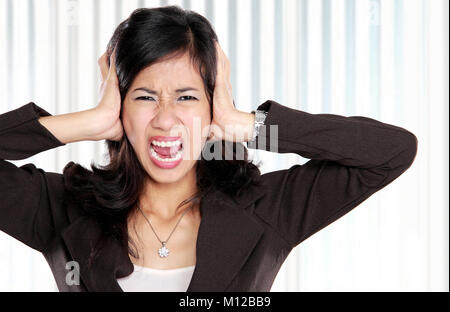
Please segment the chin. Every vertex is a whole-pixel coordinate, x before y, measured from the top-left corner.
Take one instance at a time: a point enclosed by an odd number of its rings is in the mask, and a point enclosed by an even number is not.
[[[163,183],[165,184],[177,182],[179,180],[184,176],[184,173],[179,170],[168,172],[167,170],[163,170],[156,168],[152,168],[151,170],[147,170],[148,175],[150,176],[152,180],[158,183]]]
[[[180,177],[174,177],[160,176],[162,175],[158,176],[153,175],[152,178],[156,183],[161,184],[169,184],[174,183],[180,180],[182,178]]]
[[[187,173],[186,168],[186,162],[182,161],[177,167],[170,169],[166,169],[160,168],[156,166],[151,162],[147,164],[146,169],[147,173],[152,180],[158,183],[165,184],[173,183],[178,181],[182,179]]]

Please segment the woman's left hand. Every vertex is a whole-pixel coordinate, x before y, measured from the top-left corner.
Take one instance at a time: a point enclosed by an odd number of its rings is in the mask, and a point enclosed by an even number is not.
[[[213,100],[213,119],[210,126],[210,135],[207,141],[228,140],[226,141],[241,142],[248,141],[251,137],[254,124],[254,114],[243,112],[236,109],[233,104],[232,88],[230,80],[230,63],[228,59],[217,41],[215,42],[217,55],[217,72]]]

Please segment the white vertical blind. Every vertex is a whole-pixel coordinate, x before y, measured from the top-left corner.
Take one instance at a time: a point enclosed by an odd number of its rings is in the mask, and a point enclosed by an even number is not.
[[[448,86],[448,0],[226,0],[222,1],[200,0],[13,0],[0,0],[0,114],[33,101],[54,115],[87,109],[96,105],[100,75],[97,62],[116,26],[136,8],[175,4],[202,14],[210,20],[231,63],[233,92],[238,109],[249,112],[266,100],[271,99],[293,108],[313,113],[366,116],[411,130],[418,137],[419,149],[414,164],[392,184],[376,193],[348,214],[305,241],[291,252],[275,281],[271,291],[449,291],[448,208],[448,109],[449,105]],[[57,291],[50,269],[41,254],[0,232],[0,291]],[[104,162],[104,145],[97,142],[80,142],[44,152],[25,160],[12,162],[19,165],[31,162],[47,171],[61,172],[66,163],[73,160],[88,167],[91,161]],[[308,160],[296,155],[250,150],[250,155],[256,162],[261,160],[261,172],[283,169]]]

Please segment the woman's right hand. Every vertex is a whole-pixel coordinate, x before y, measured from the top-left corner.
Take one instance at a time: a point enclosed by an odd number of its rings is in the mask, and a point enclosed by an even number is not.
[[[123,127],[120,118],[121,102],[121,98],[115,64],[115,49],[110,58],[110,66],[108,66],[107,59],[108,57],[106,52],[97,60],[100,68],[102,79],[100,87],[98,105],[91,110],[95,112],[96,128],[93,140],[108,140],[119,141],[123,135]]]
[[[43,116],[37,120],[45,127],[61,142],[65,144],[74,142],[85,141],[93,141],[106,140],[119,141],[123,135],[123,130],[122,123],[120,119],[121,99],[114,59],[114,50],[110,59],[111,67],[108,66],[106,52],[101,56],[98,61],[101,70],[102,78],[102,82],[100,88],[100,99],[96,107],[87,110],[52,116]]]

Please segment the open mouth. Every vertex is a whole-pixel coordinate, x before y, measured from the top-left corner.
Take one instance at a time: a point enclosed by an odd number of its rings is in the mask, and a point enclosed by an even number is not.
[[[182,155],[183,147],[181,140],[169,141],[158,141],[152,140],[150,146],[150,153],[156,160],[164,162],[172,162],[176,161],[180,159]]]

